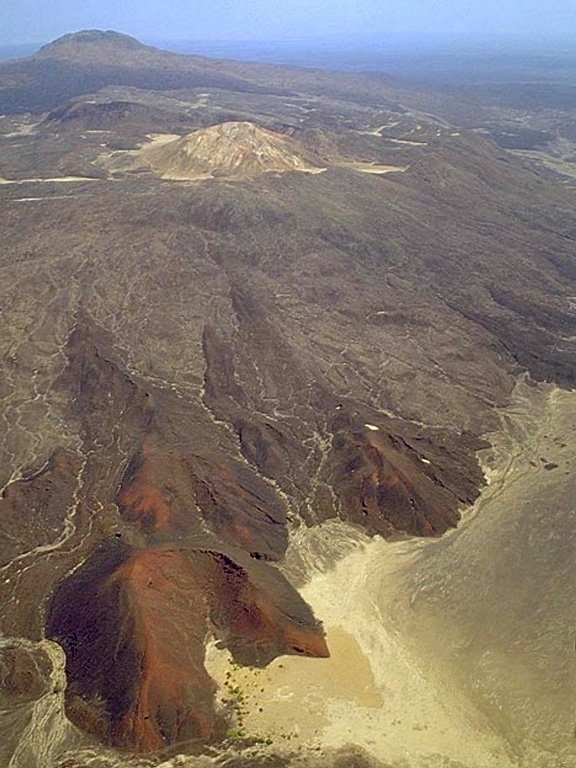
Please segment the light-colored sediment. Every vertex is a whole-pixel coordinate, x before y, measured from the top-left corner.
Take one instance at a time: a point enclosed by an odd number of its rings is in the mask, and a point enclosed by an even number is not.
[[[263,173],[295,171],[317,173],[325,169],[312,160],[309,152],[295,140],[248,122],[227,122],[194,131],[187,135],[171,140],[153,136],[151,143],[144,146],[138,151],[138,159],[148,165],[164,179],[185,181],[215,178],[245,178]]]
[[[428,142],[410,140],[393,138],[389,137],[385,137],[388,142],[409,146],[416,146],[414,147],[423,146],[428,146]]]
[[[211,647],[208,668],[219,681],[241,689],[244,732],[277,742],[314,743],[335,747],[354,741],[393,766],[416,768],[573,768],[576,764],[576,743],[572,735],[576,718],[576,662],[573,619],[576,602],[576,517],[573,512],[576,435],[576,395],[549,387],[534,387],[523,380],[517,387],[512,405],[501,414],[504,430],[491,436],[494,448],[483,455],[489,483],[474,508],[466,514],[460,528],[440,539],[387,542],[378,539],[362,544],[357,533],[350,531],[351,551],[332,568],[314,573],[301,593],[325,623],[332,658],[325,660],[291,657],[278,658],[267,670],[238,669],[230,664],[226,653]],[[303,560],[312,564],[320,540],[317,531],[296,534],[294,547],[314,550]]]
[[[379,175],[391,173],[403,173],[408,170],[409,166],[398,166],[382,164],[372,163],[353,162],[353,163],[340,163],[341,167],[349,168],[364,173]]]
[[[511,150],[512,153],[521,158],[536,162],[547,169],[570,179],[576,179],[576,163],[573,162],[574,152],[574,143],[568,142],[562,144],[558,143],[564,151],[560,156],[550,154],[548,151],[530,150]]]
[[[326,628],[332,658],[319,660],[291,656],[278,658],[265,669],[239,668],[231,663],[229,655],[218,651],[214,645],[208,650],[209,671],[224,684],[223,697],[230,698],[229,686],[239,688],[247,713],[245,720],[246,733],[268,737],[277,742],[296,740],[305,742],[314,741],[332,723],[328,704],[341,702],[368,711],[379,709],[383,703],[382,695],[376,686],[370,664],[354,636],[339,626]],[[304,710],[307,716],[296,715],[295,708]]]
[[[51,201],[55,201],[65,199],[73,199],[75,195],[54,195],[56,196],[44,197],[13,198],[5,201],[6,202],[14,203],[15,202],[30,202]]]

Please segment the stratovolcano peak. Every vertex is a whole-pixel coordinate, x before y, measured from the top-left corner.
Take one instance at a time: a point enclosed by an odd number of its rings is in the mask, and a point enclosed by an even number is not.
[[[110,30],[98,30],[94,29],[80,31],[66,34],[42,47],[38,52],[36,56],[49,57],[57,57],[78,54],[90,47],[96,46],[101,49],[123,51],[135,51],[149,48],[132,36]]]

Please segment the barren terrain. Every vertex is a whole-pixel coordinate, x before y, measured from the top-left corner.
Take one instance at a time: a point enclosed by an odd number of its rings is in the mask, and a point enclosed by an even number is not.
[[[571,494],[576,362],[576,192],[526,157],[497,144],[461,118],[470,102],[396,87],[391,78],[224,62],[160,52],[116,33],[87,32],[65,37],[27,59],[0,65],[1,395],[0,486],[0,763],[11,768],[72,768],[121,765],[260,766],[573,767],[574,757]]]

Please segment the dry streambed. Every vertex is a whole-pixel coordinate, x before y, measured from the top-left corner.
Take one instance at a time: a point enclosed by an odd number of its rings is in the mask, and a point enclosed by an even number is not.
[[[332,658],[323,660],[294,657],[277,659],[264,671],[234,666],[226,653],[210,647],[208,657],[209,672],[220,682],[222,699],[238,708],[238,726],[230,737],[248,736],[272,744],[295,743],[338,747],[353,741],[392,765],[427,766],[570,768],[576,764],[572,733],[576,715],[573,692],[576,686],[573,616],[576,588],[573,571],[576,531],[572,508],[576,438],[576,396],[550,388],[534,388],[520,382],[512,405],[501,414],[505,430],[492,436],[494,448],[484,455],[489,484],[458,530],[438,540],[386,542],[380,539],[362,543],[350,530],[351,552],[331,568],[314,573],[301,593],[325,623]],[[296,548],[315,550],[321,535],[318,530],[297,536]],[[330,523],[324,535],[334,534]]]

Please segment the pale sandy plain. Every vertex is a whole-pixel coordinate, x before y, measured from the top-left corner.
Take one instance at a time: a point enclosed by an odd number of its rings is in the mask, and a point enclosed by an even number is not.
[[[327,661],[293,657],[279,658],[265,670],[235,669],[226,652],[210,647],[208,668],[220,683],[224,700],[241,692],[242,730],[248,735],[271,739],[274,744],[316,743],[327,747],[358,743],[389,765],[409,768],[571,768],[576,765],[576,656],[574,649],[576,602],[576,395],[523,381],[517,388],[512,405],[500,414],[505,431],[492,435],[493,448],[481,455],[489,483],[474,508],[466,512],[460,528],[439,540],[368,541],[343,524],[329,523],[319,529],[298,531],[286,568],[296,581],[304,570],[309,574],[301,593],[324,622],[332,655]],[[349,552],[332,567],[326,564],[344,551]]]

